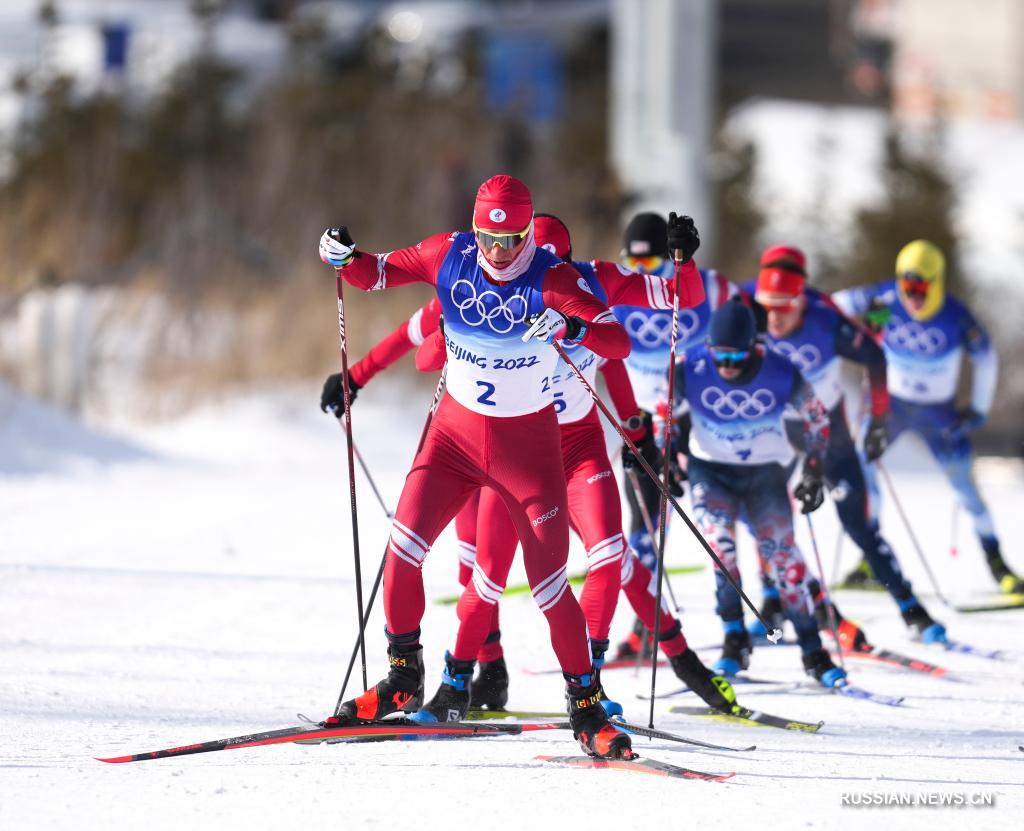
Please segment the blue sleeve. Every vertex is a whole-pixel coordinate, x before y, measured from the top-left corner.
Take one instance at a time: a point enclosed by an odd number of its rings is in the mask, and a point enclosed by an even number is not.
[[[962,343],[973,364],[971,399],[971,408],[986,417],[990,412],[996,389],[998,376],[998,358],[987,333],[966,306],[962,306],[962,315],[960,329]]]
[[[867,312],[873,299],[878,295],[883,284],[877,283],[834,292],[831,296],[832,301],[847,315],[853,317],[860,317]]]

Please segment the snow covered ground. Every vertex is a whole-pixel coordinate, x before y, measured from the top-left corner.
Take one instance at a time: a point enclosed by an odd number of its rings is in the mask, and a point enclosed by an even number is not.
[[[705,722],[667,713],[672,699],[657,704],[657,726],[711,742],[759,745],[755,753],[715,754],[657,741],[635,740],[641,754],[698,769],[739,774],[727,784],[679,781],[614,772],[552,769],[532,760],[538,754],[576,754],[568,733],[468,741],[319,746],[280,745],[119,766],[102,765],[92,757],[148,750],[293,724],[296,711],[322,716],[334,706],[356,628],[343,432],[318,410],[313,386],[248,396],[159,427],[123,427],[115,437],[99,435],[0,389],[0,436],[0,828],[259,828],[612,827],[861,828],[1019,828],[1024,792],[1024,675],[1023,610],[966,617],[929,604],[958,640],[1008,651],[1002,663],[942,652],[910,642],[888,595],[842,592],[838,603],[880,645],[945,665],[957,680],[940,680],[862,663],[851,666],[856,683],[879,692],[908,696],[901,710],[824,694],[740,688],[741,700],[754,707],[827,725],[816,735]],[[913,447],[901,445],[888,463],[940,582],[957,599],[985,598],[992,587],[963,517],[957,558],[949,556],[952,494]],[[418,436],[428,397],[383,384],[361,395],[355,414],[357,441],[389,503],[393,505]],[[543,620],[527,596],[505,600],[503,631],[511,674],[513,707],[557,711],[563,704],[559,675],[528,675],[523,670],[554,667]],[[979,478],[996,516],[1012,564],[1024,571],[1024,472],[1013,462],[980,464]],[[673,579],[691,644],[709,647],[720,640],[709,571]],[[992,795],[994,807],[844,808],[842,794]],[[431,690],[456,626],[452,607],[429,604],[423,628]],[[363,481],[359,491],[364,576],[374,574],[388,524]],[[456,552],[446,533],[424,567],[431,595],[455,590]],[[758,649],[752,669],[760,677],[797,680],[801,675],[795,646]],[[626,670],[607,673],[606,684],[635,722],[646,720],[646,703],[635,698],[650,682]],[[921,593],[930,596],[927,580],[889,503],[884,517],[888,534]],[[670,564],[701,563],[704,556],[677,525],[668,543]],[[828,504],[814,518],[827,569],[831,567],[837,525]],[[367,637],[371,682],[385,671],[379,607]],[[623,636],[633,618],[623,602],[614,635]],[[755,573],[750,544],[744,543],[744,573]],[[845,544],[841,569],[853,565],[853,547]],[[659,690],[679,685],[662,671]],[[581,551],[573,548],[574,571],[582,569]]]

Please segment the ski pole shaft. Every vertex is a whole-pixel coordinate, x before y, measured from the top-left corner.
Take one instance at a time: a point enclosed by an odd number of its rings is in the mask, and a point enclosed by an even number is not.
[[[338,715],[340,711],[359,649],[364,640],[365,629],[367,625],[383,575],[387,556],[387,547],[385,547],[367,605],[366,611],[360,622],[360,630],[352,650],[348,666],[334,711],[334,715]],[[446,381],[446,364],[440,376],[431,405],[428,412],[418,445],[417,454],[421,450],[431,423],[445,389]],[[392,514],[388,516],[393,518]],[[364,679],[364,688],[366,683]]]
[[[362,470],[366,479],[380,506],[389,519],[393,519],[394,513],[387,506],[374,480],[364,459],[357,446],[353,442],[354,455]],[[344,428],[344,420],[343,415],[339,415],[338,420],[339,426]]]
[[[671,496],[651,466],[641,455],[639,450],[626,434],[617,420],[559,343],[555,342],[553,346],[586,390],[601,412],[636,458],[639,465],[655,484],[666,498],[668,503],[682,519],[700,545],[720,570],[726,580],[735,590],[757,620],[761,622],[769,633],[769,639],[775,644],[782,638],[782,631],[773,628],[764,618],[745,592],[728,571],[718,555],[714,551],[675,498]]]
[[[885,466],[879,461],[875,461],[877,467],[885,481],[891,497],[903,524],[912,542],[914,548],[925,570],[937,597],[946,607],[953,608],[949,600],[944,596],[932,571],[917,537],[912,528],[898,496],[894,485]]]
[[[956,558],[958,555],[958,540],[959,508],[959,503],[954,501],[952,512],[950,539],[950,546],[949,550],[951,558]]]
[[[635,470],[629,469],[626,474],[639,507],[639,511],[643,520],[646,529],[652,540],[656,538],[652,518],[644,500],[637,476]],[[665,583],[673,608],[678,612],[680,607],[676,600],[669,575],[665,574]]]
[[[337,291],[339,338],[342,372],[344,425],[346,436],[350,497],[351,517],[358,620],[359,624],[359,648],[364,689],[367,685],[367,676],[365,650],[365,641],[363,635],[364,608],[362,591],[361,562],[359,543],[354,450],[351,415],[351,391],[349,381],[347,347],[347,339],[343,290],[344,280],[339,272],[337,276]]]
[[[828,616],[829,623],[836,646],[841,668],[845,671],[845,661],[843,655],[842,645],[839,636],[839,628],[827,585],[827,580],[822,566],[822,562],[810,514],[808,512],[805,517],[821,582],[821,587]]]

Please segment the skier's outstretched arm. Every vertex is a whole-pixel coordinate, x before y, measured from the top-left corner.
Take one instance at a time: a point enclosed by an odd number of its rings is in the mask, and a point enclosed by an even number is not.
[[[321,259],[336,268],[339,278],[365,291],[376,291],[417,282],[435,285],[437,272],[455,237],[454,233],[436,234],[413,246],[384,253],[363,252],[357,249],[347,229],[343,226],[326,230],[321,238],[319,250]]]
[[[351,376],[360,387],[364,386],[378,373],[394,364],[412,349],[421,345],[427,337],[437,330],[441,309],[440,302],[435,297],[379,342],[359,361],[351,368]]]
[[[567,320],[574,332],[568,336],[599,356],[610,359],[626,358],[630,351],[630,338],[608,308],[591,293],[580,288],[581,275],[569,263],[561,263],[548,270],[543,282],[543,300],[547,309],[558,313]],[[543,334],[534,332],[531,336],[537,337]]]

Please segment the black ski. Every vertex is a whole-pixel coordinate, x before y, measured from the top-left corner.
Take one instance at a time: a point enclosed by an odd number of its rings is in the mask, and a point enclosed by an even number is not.
[[[630,771],[668,777],[718,782],[726,781],[737,773],[715,774],[690,769],[650,759],[642,758],[612,760],[583,756],[536,756],[535,760],[567,767],[590,769],[605,769]]]
[[[616,716],[610,719],[616,726],[627,732],[651,738],[655,738],[687,744],[711,750],[734,752],[747,752],[756,750],[756,746],[741,748],[713,744],[680,736],[669,732],[629,723]]]
[[[470,724],[459,722],[428,725],[417,724],[406,719],[383,720],[338,727],[290,727],[153,751],[108,758],[96,758],[105,763],[122,763],[291,742],[352,741],[369,741],[456,738],[493,735],[515,735],[526,731],[560,729],[558,724]]]
[[[743,724],[754,726],[772,727],[803,732],[816,733],[824,725],[823,721],[813,723],[783,718],[759,711],[751,710],[735,704],[729,714],[710,707],[688,706],[675,705],[670,708],[670,712],[679,713],[716,720]]]

